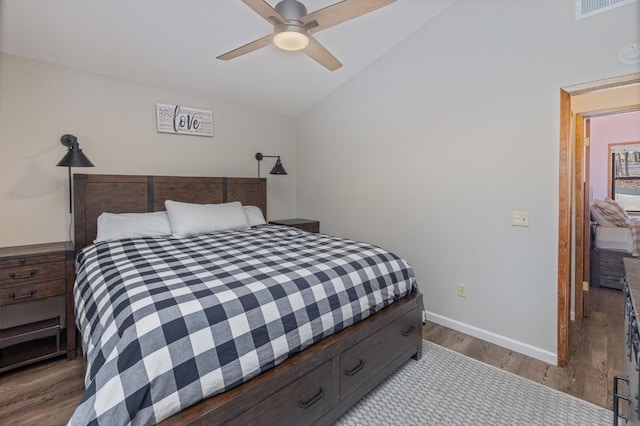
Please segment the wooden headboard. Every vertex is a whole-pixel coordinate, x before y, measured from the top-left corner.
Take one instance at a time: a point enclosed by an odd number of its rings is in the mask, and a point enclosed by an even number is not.
[[[164,200],[209,204],[238,201],[245,205],[253,205],[261,208],[266,218],[266,178],[178,177],[158,176],[84,174],[73,174],[74,194],[74,243],[76,252],[93,242],[97,234],[97,218],[102,212],[121,213],[141,213],[165,210]]]

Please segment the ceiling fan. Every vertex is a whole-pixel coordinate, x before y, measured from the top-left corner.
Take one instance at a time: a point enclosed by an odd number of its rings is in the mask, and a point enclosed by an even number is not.
[[[274,26],[273,33],[216,57],[222,60],[229,60],[269,45],[273,43],[277,48],[290,51],[301,51],[314,60],[333,72],[343,65],[321,44],[314,38],[311,34],[325,29],[365,14],[392,3],[397,0],[345,0],[307,14],[307,8],[298,0],[282,0],[273,7],[263,0],[241,0],[248,6]]]

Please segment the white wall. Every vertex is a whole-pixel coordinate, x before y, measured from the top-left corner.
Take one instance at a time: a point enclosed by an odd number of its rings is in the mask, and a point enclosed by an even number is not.
[[[415,269],[431,320],[553,363],[557,352],[557,253],[558,207],[559,95],[560,87],[639,71],[639,67],[618,63],[618,51],[622,46],[640,38],[637,22],[640,4],[629,5],[576,23],[572,1],[543,0],[539,1],[461,0],[301,117],[298,126],[297,215],[318,218],[324,232],[370,241],[385,246],[408,260]],[[511,210],[530,211],[530,228],[511,227]],[[456,296],[456,283],[468,284],[468,298]]]
[[[67,150],[60,142],[60,137],[67,132],[77,136],[80,146],[96,167],[72,170],[76,173],[141,174],[200,176],[240,176],[257,177],[257,163],[253,155],[259,151],[267,155],[280,155],[289,176],[269,176],[268,172],[273,165],[271,159],[263,159],[262,176],[268,176],[268,216],[272,218],[294,217],[295,211],[296,154],[295,139],[295,123],[292,119],[169,91],[135,84],[95,74],[2,54],[0,58],[0,175],[0,247],[66,240],[69,226],[67,168],[55,166]],[[214,111],[214,138],[156,133],[155,106],[157,102],[183,105]]]

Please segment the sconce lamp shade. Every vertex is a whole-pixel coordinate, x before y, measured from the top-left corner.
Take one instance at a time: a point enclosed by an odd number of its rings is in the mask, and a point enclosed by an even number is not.
[[[82,151],[79,147],[79,145],[75,136],[67,134],[61,137],[61,143],[69,148],[64,157],[57,163],[57,166],[70,167],[94,167],[94,165]]]
[[[65,155],[57,164],[57,166],[72,167],[95,167],[82,151],[82,150],[78,148],[76,149],[70,149]]]
[[[61,137],[61,143],[68,148],[68,150],[64,157],[57,163],[57,166],[68,167],[69,198],[69,212],[72,213],[72,184],[71,167],[94,167],[94,165],[82,151],[79,147],[76,137],[70,134],[66,134]]]
[[[280,159],[279,156],[274,166],[270,172],[270,174],[275,175],[288,175],[282,164]]]
[[[288,175],[282,164],[279,156],[275,155],[264,155],[261,153],[256,153],[255,158],[258,162],[258,177],[260,177],[260,163],[263,158],[278,158],[274,166],[270,172],[270,174],[275,175]]]

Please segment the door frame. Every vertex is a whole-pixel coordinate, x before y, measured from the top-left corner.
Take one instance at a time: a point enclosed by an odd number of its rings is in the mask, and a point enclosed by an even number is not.
[[[574,172],[575,192],[575,248],[574,253],[575,270],[574,274],[575,300],[575,321],[580,323],[584,317],[588,317],[590,313],[589,291],[590,271],[590,252],[591,238],[589,201],[590,187],[589,165],[590,157],[589,147],[590,129],[590,116],[582,113],[576,113],[574,118],[575,128],[574,132],[575,150]]]
[[[557,366],[565,366],[568,360],[569,350],[569,335],[571,295],[571,275],[576,269],[572,270],[572,252],[573,248],[572,233],[572,220],[577,210],[585,210],[578,201],[574,210],[573,201],[575,193],[574,181],[576,166],[576,148],[571,138],[572,134],[571,130],[575,128],[575,120],[571,107],[571,97],[601,90],[613,89],[640,83],[640,73],[636,73],[617,77],[560,88],[560,130],[559,153],[559,192],[558,215],[559,220],[558,233],[558,289],[557,312],[558,316],[557,333]],[[581,318],[583,314],[582,297],[582,292],[575,291],[576,318]],[[593,116],[636,109],[631,107],[621,107],[614,110],[594,112]],[[589,115],[581,112],[582,117]],[[575,228],[583,228],[577,224]]]

